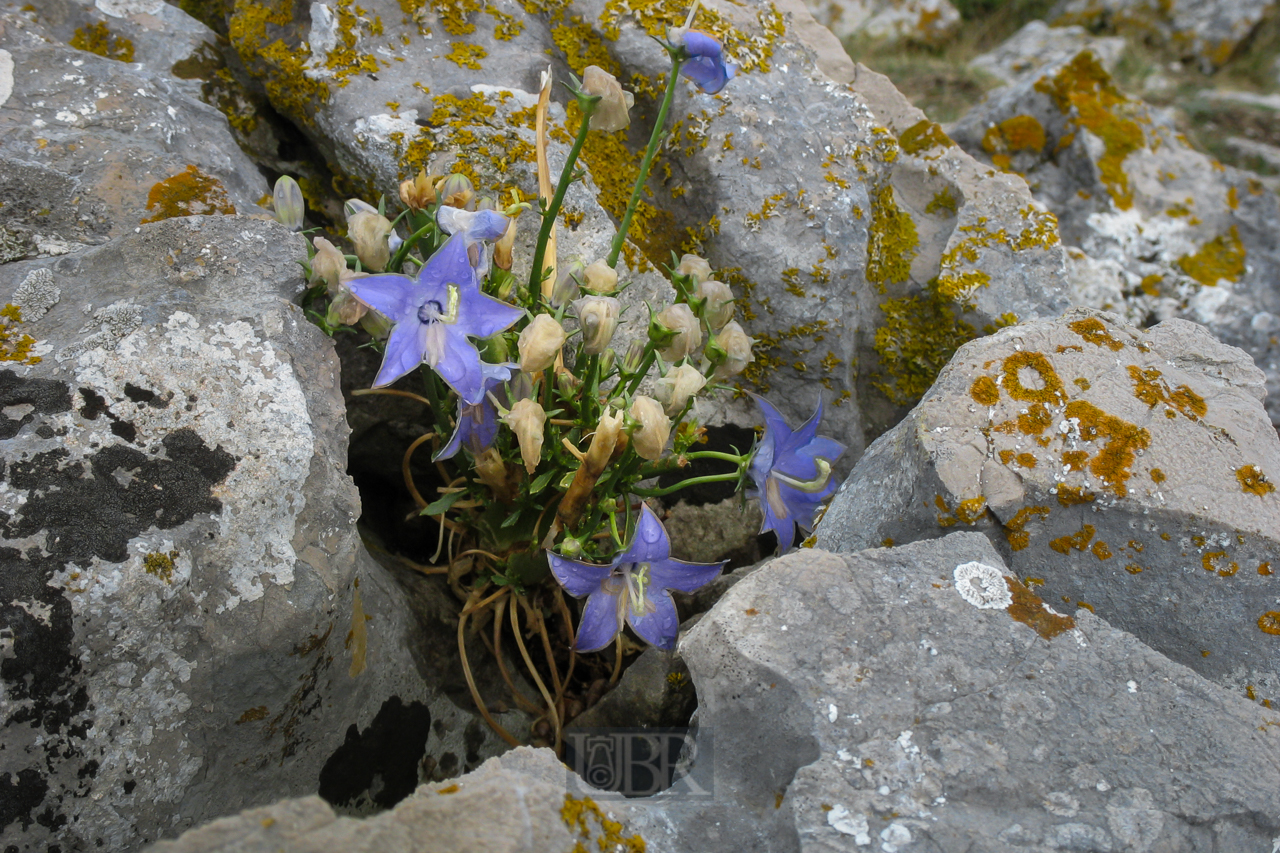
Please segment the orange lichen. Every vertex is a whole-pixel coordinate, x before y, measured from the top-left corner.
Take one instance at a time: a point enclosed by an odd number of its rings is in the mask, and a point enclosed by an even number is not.
[[[0,361],[14,362],[31,365],[41,362],[41,357],[31,354],[37,343],[36,339],[26,333],[18,333],[15,327],[22,322],[21,311],[18,306],[10,303],[0,309]]]
[[[985,132],[981,143],[984,150],[992,156],[992,163],[1001,169],[1007,171],[1011,170],[1012,155],[1022,151],[1029,151],[1038,155],[1044,148],[1046,143],[1046,134],[1043,126],[1033,115],[1019,114],[992,125]]]
[[[1219,280],[1225,279],[1232,282],[1238,281],[1245,271],[1245,263],[1246,251],[1240,239],[1237,227],[1233,224],[1228,233],[1220,235],[1204,244],[1197,252],[1179,258],[1176,263],[1188,276],[1205,286],[1216,286]]]
[[[1008,449],[1000,450],[998,455],[1001,463],[1008,466],[1013,460],[1015,456],[1015,451]]]
[[[1018,401],[1041,403],[1056,403],[1066,398],[1062,383],[1056,372],[1045,356],[1036,352],[1017,352],[1004,359],[1002,367],[1004,378],[1004,387],[1011,397]],[[1033,372],[1039,380],[1040,388],[1030,387],[1023,380],[1023,370]]]
[[[975,401],[982,405],[990,407],[998,403],[1000,396],[998,387],[992,378],[984,375],[975,380],[971,385],[970,394]]]
[[[1044,604],[1042,599],[1037,596],[1026,586],[1014,579],[1006,576],[1005,580],[1013,600],[1007,611],[1012,618],[1032,628],[1043,638],[1047,640],[1074,628],[1075,624],[1072,617],[1051,612]]]
[[[1083,551],[1087,548],[1095,533],[1094,526],[1085,524],[1078,532],[1069,536],[1064,536],[1053,539],[1050,543],[1050,548],[1059,553],[1065,555],[1072,549]]]
[[[1238,469],[1235,473],[1243,492],[1251,493],[1261,497],[1275,491],[1275,486],[1271,484],[1264,473],[1254,465],[1247,465]]]
[[[1094,442],[1106,438],[1106,443],[1089,463],[1089,470],[1101,480],[1119,497],[1127,496],[1127,480],[1132,476],[1130,469],[1137,451],[1146,449],[1150,445],[1151,436],[1148,431],[1107,413],[1087,401],[1073,400],[1066,405],[1065,417],[1078,419],[1080,436],[1087,441]]]
[[[1029,453],[1019,453],[1016,458],[1019,465],[1025,468],[1035,468],[1038,463],[1037,457]]]
[[[1089,454],[1083,451],[1064,451],[1061,458],[1064,468],[1068,471],[1083,471],[1086,464],[1089,458]]]
[[[1257,571],[1259,575],[1266,576],[1273,574],[1271,567],[1269,562],[1263,562],[1259,564]]]
[[[1113,554],[1108,545],[1103,541],[1099,540],[1093,544],[1091,551],[1098,560],[1103,561],[1111,558]]]
[[[1110,335],[1105,324],[1097,318],[1091,317],[1070,323],[1068,327],[1089,343],[1099,347],[1104,346],[1113,351],[1123,350],[1124,344]]]
[[[1153,482],[1158,484],[1163,482],[1166,480],[1166,476],[1160,468],[1152,468],[1149,473],[1149,475]]]
[[[1231,576],[1237,573],[1239,568],[1238,564],[1228,559],[1225,551],[1215,551],[1202,554],[1202,567],[1208,572],[1216,572],[1221,576]]]
[[[1021,509],[1004,525],[1006,538],[1013,552],[1027,548],[1030,541],[1030,535],[1025,529],[1026,525],[1036,516],[1043,518],[1049,516],[1051,509],[1046,506],[1029,506]]]
[[[156,211],[150,216],[141,220],[141,225],[169,218],[193,215],[236,214],[236,209],[230,201],[222,184],[215,178],[206,174],[194,165],[189,165],[185,171],[159,182],[152,187],[148,195],[147,211]]]
[[[599,837],[595,840],[600,850],[618,851],[618,853],[645,853],[646,843],[640,835],[622,836],[623,824],[610,819],[592,799],[586,797],[577,799],[566,793],[560,817],[572,834],[582,839],[576,842],[574,850],[586,851],[585,841],[590,841],[593,831],[589,820],[594,820],[599,826]]]
[[[1133,574],[1138,574],[1142,572],[1143,568],[1135,564],[1126,564],[1125,568],[1128,573]]]
[[[1057,498],[1061,506],[1066,507],[1091,502],[1095,500],[1095,495],[1084,490],[1084,487],[1076,487],[1064,485],[1058,485]]]
[[[1042,403],[1033,403],[1025,413],[1020,413],[1017,418],[1018,428],[1023,434],[1032,435],[1040,435],[1052,425],[1052,417]]]
[[[1280,636],[1280,612],[1275,611],[1271,611],[1263,614],[1258,620],[1258,627],[1265,633],[1272,635]]]
[[[986,510],[986,500],[982,497],[973,498],[960,501],[953,511],[941,495],[936,495],[935,504],[943,512],[937,516],[937,523],[943,527],[950,527],[959,522],[972,526],[984,517]]]
[[[1127,371],[1135,386],[1134,396],[1152,408],[1162,402],[1194,421],[1204,416],[1207,411],[1207,405],[1203,397],[1184,384],[1173,390],[1161,379],[1162,373],[1154,367],[1142,369],[1134,365],[1129,365]]]

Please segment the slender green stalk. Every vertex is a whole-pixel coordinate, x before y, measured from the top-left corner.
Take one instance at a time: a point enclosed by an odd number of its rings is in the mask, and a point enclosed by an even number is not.
[[[590,130],[590,119],[600,98],[579,98],[578,102],[582,115],[580,127],[563,169],[554,195],[550,205],[544,212],[535,247],[529,285],[531,293],[540,293],[541,283],[545,271],[543,265],[548,240],[555,223],[566,192],[573,179],[575,164]]]
[[[675,93],[679,70],[684,60],[672,56],[672,66],[663,100],[627,207],[606,261],[609,267],[616,268],[617,260],[645,186],[653,160],[665,134],[666,119]]]
[[[625,392],[628,396],[635,393],[638,388],[656,360],[657,354],[656,349],[649,345],[646,349],[644,357],[634,377],[631,381]]]
[[[750,454],[740,455],[726,453],[715,451],[693,451],[683,454],[685,458],[690,460],[703,459],[715,459],[733,463],[740,466],[746,463],[750,457]]]
[[[432,412],[432,416],[437,428],[437,434],[444,436],[452,435],[437,383],[437,379],[432,369],[424,364],[422,368],[428,398]]]
[[[410,250],[416,245],[418,240],[436,227],[434,222],[429,222],[427,225],[415,232],[398,247],[395,253],[388,262],[387,267],[389,271],[393,270],[399,272]]]
[[[708,483],[719,482],[738,481],[739,473],[735,471],[730,473],[702,476],[689,479],[665,488],[647,489],[633,488],[631,493],[644,497],[661,497],[691,486]]]

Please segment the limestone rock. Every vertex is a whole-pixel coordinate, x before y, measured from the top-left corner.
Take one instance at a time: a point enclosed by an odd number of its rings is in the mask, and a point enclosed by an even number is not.
[[[875,442],[836,496],[818,529],[818,546],[841,551],[939,536],[950,530],[971,527],[990,535],[1017,576],[1050,602],[1070,612],[1085,606],[1162,653],[1245,696],[1280,701],[1280,572],[1272,568],[1280,541],[1280,500],[1270,479],[1280,468],[1280,441],[1262,409],[1263,377],[1244,352],[1215,341],[1201,326],[1174,319],[1144,331],[1125,325],[1112,316],[1078,309],[1058,321],[1023,324],[962,348],[922,403],[901,424]]]
[[[998,47],[973,59],[969,65],[1009,84],[1018,82],[1045,67],[1069,60],[1085,49],[1091,50],[1108,72],[1113,71],[1125,48],[1125,39],[1121,37],[1093,37],[1082,26],[1050,26],[1043,21],[1035,20],[1029,22]]]
[[[816,20],[830,29],[837,38],[863,37],[879,41],[904,42],[938,46],[950,41],[960,29],[961,15],[948,0],[806,0],[806,4]]]
[[[1280,253],[1273,238],[1280,215],[1280,201],[1253,175],[1221,164],[1190,147],[1166,115],[1122,94],[1093,55],[1086,52],[994,93],[950,129],[954,139],[976,156],[1025,177],[1037,199],[1057,215],[1077,303],[1115,312],[1141,327],[1176,316],[1202,323],[1220,340],[1246,350],[1267,374],[1268,408],[1274,423],[1280,421],[1280,293],[1273,285],[1280,272]]]
[[[23,849],[126,850],[238,809],[318,790],[348,807],[377,806],[416,787],[420,759],[453,753],[460,771],[494,751],[470,717],[424,684],[409,650],[414,624],[395,581],[367,558],[354,529],[359,499],[345,472],[347,431],[331,343],[290,302],[302,285],[297,264],[303,241],[274,222],[229,216],[195,216],[144,225],[99,247],[53,260],[0,266],[0,295],[46,311],[32,322],[8,308],[3,329],[0,417],[4,477],[0,489],[0,669],[5,747],[0,754],[5,839]]]
[[[133,5],[153,10],[132,15],[127,24],[69,0],[63,0],[42,11],[9,11],[0,16],[0,45],[13,61],[13,91],[0,108],[0,195],[7,201],[0,211],[0,227],[26,237],[25,255],[55,256],[132,231],[144,222],[197,213],[260,213],[257,202],[267,191],[265,180],[234,142],[223,114],[198,100],[198,89],[174,78],[165,64],[173,52],[182,53],[201,32],[214,35],[180,11],[158,3]],[[71,47],[64,39],[77,39],[104,55]],[[126,28],[140,39],[137,45],[123,34]]]

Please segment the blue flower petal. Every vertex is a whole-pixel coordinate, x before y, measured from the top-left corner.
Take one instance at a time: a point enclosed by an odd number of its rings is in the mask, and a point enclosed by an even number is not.
[[[574,645],[575,650],[583,653],[596,651],[605,647],[615,638],[621,628],[618,619],[618,596],[609,594],[598,588],[589,598],[583,612]]]
[[[358,300],[393,320],[416,310],[416,290],[413,279],[403,275],[393,274],[387,274],[351,279],[346,282],[346,286]]]
[[[678,615],[670,593],[665,590],[652,590],[647,596],[648,607],[638,616],[632,607],[628,607],[626,617],[627,622],[640,637],[650,644],[662,650],[670,650],[674,648],[679,628]]]
[[[570,595],[579,598],[599,592],[604,581],[611,576],[616,563],[602,565],[577,561],[549,551],[548,558],[551,570],[555,578]]]
[[[724,562],[708,564],[691,563],[673,559],[650,564],[650,589],[672,589],[687,593],[693,592],[718,577],[724,567]]]
[[[388,339],[383,362],[372,387],[381,387],[392,383],[401,377],[413,371],[422,363],[425,346],[425,326],[416,322],[396,323]]]
[[[663,562],[670,557],[670,543],[664,527],[653,511],[647,504],[642,504],[640,517],[637,524],[631,545],[617,561],[619,563]]]

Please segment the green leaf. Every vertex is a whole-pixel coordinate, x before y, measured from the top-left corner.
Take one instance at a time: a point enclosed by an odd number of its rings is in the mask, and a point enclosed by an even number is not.
[[[430,516],[443,514],[449,509],[461,498],[465,495],[463,491],[447,493],[421,510],[419,515],[425,515]]]
[[[529,494],[532,498],[545,489],[550,482],[555,473],[555,469],[553,468],[539,475],[530,485],[529,490]]]
[[[519,509],[513,512],[501,523],[500,528],[507,528],[516,524],[520,517],[521,513]]]

